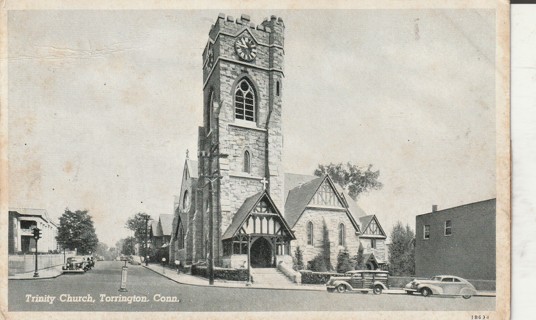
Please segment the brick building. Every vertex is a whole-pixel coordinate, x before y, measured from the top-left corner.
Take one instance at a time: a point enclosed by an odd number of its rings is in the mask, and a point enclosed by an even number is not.
[[[416,216],[416,245],[415,249],[416,265],[416,275],[420,277],[428,277],[440,274],[450,274],[469,279],[482,280],[496,280],[496,253],[495,249],[496,233],[496,198],[484,201],[468,204],[438,211],[435,205],[432,212]]]
[[[209,38],[203,53],[203,126],[199,128],[197,160],[185,159],[180,195],[176,203],[170,251],[170,260],[180,260],[187,264],[206,260],[212,242],[214,250],[215,265],[241,268],[247,260],[247,248],[251,249],[251,266],[270,267],[282,261],[291,263],[295,247],[299,245],[304,251],[304,262],[310,260],[322,250],[322,229],[324,225],[329,229],[332,261],[336,261],[338,250],[346,247],[352,252],[357,252],[361,228],[345,197],[328,176],[321,177],[285,174],[282,167],[283,134],[282,129],[282,102],[284,70],[284,24],[282,19],[274,16],[258,25],[253,24],[246,14],[237,19],[220,14],[209,32]],[[214,240],[209,239],[210,227],[213,231]],[[385,260],[383,251],[381,260]]]

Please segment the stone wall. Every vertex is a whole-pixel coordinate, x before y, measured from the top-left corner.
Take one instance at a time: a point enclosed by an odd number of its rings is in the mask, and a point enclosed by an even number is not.
[[[340,250],[344,250],[345,246],[338,246],[339,228],[339,224],[342,223],[345,225],[345,236],[346,248],[352,256],[358,253],[359,242],[359,238],[347,214],[345,210],[332,210],[326,209],[320,210],[307,208],[296,224],[293,229],[296,239],[291,244],[293,257],[295,254],[295,250],[298,245],[303,252],[303,260],[305,265],[317,255],[323,251],[323,225],[326,224],[329,233],[330,247],[331,254],[330,255],[331,264],[335,269],[337,261],[337,257]],[[314,230],[313,245],[307,245],[307,224],[310,220],[313,224]]]

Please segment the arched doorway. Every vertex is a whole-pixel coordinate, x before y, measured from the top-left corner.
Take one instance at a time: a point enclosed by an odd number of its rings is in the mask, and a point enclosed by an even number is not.
[[[264,268],[273,267],[272,262],[273,253],[273,249],[271,244],[266,238],[262,237],[254,241],[251,247],[250,252],[251,262],[251,266],[255,268]]]

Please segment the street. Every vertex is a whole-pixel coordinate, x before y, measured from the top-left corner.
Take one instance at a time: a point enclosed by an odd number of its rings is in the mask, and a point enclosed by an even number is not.
[[[32,280],[9,280],[9,311],[329,311],[361,311],[430,310],[490,311],[495,309],[495,297],[474,297],[468,300],[460,298],[428,297],[386,294],[378,295],[354,293],[340,294],[312,291],[257,289],[210,287],[178,284],[141,266],[128,266],[127,292],[119,292],[122,262],[99,261],[93,269],[83,274],[65,274],[54,279]]]

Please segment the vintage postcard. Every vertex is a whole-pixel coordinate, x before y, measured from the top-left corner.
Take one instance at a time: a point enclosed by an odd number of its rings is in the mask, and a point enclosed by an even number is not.
[[[145,318],[151,313],[171,318],[272,318],[279,315],[292,318],[451,319],[509,319],[510,311],[509,3],[505,1],[471,1],[239,2],[202,3],[183,1],[155,1],[142,4],[125,1],[2,2],[1,20],[2,236],[1,314],[4,319],[47,318]]]

